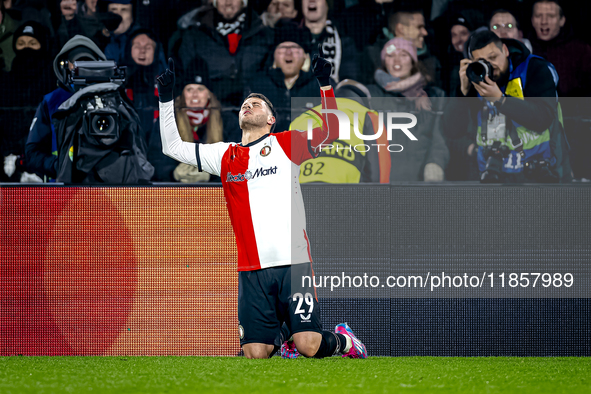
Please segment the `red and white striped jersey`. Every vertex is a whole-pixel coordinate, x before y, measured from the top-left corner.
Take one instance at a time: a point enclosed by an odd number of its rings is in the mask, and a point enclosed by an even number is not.
[[[161,133],[164,153],[180,161],[197,166],[199,170],[220,176],[229,213],[236,239],[238,254],[238,271],[247,271],[308,262],[312,261],[306,227],[305,214],[299,179],[299,164],[315,156],[313,147],[334,141],[338,136],[338,123],[335,116],[329,117],[322,129],[315,129],[311,142],[307,138],[307,132],[295,130],[269,134],[245,146],[233,143],[195,144],[180,141],[174,118],[173,102],[160,103]],[[323,108],[336,109],[336,101],[332,90],[322,90]]]

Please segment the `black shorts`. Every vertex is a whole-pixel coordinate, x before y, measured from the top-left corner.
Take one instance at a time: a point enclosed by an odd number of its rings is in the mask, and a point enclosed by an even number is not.
[[[240,341],[241,346],[248,343],[260,343],[281,346],[280,330],[283,323],[287,324],[292,334],[306,331],[321,332],[320,310],[312,280],[312,270],[311,263],[277,267],[251,271],[239,271],[238,310]],[[303,287],[301,276],[310,277],[309,281],[305,278]]]

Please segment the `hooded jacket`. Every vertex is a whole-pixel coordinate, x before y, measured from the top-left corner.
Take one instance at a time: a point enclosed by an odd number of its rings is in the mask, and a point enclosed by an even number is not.
[[[140,119],[143,137],[148,141],[153,126],[157,117],[158,105],[158,98],[156,90],[156,77],[166,70],[166,62],[162,46],[158,41],[156,36],[149,29],[137,29],[130,36],[128,40],[122,65],[127,66],[127,82],[126,87],[128,96],[132,101]],[[153,62],[148,66],[143,66],[136,63],[131,56],[132,45],[134,38],[141,34],[145,34],[156,43]]]
[[[32,122],[25,149],[26,164],[29,170],[41,176],[56,178],[57,174],[57,144],[55,132],[51,120],[53,115],[62,103],[73,95],[73,89],[67,85],[66,74],[60,65],[62,61],[67,60],[70,52],[77,48],[83,48],[87,50],[100,60],[107,60],[104,54],[93,41],[86,37],[78,35],[68,41],[63,47],[55,58],[53,64],[54,72],[58,80],[59,88],[46,95],[38,106]]]

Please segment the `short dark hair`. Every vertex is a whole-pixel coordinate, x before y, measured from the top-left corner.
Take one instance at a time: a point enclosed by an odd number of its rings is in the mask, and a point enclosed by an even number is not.
[[[406,8],[393,13],[389,15],[388,20],[388,26],[393,33],[396,25],[401,24],[408,26],[411,19],[413,15],[419,14],[424,15],[422,9],[412,8]]]
[[[275,115],[275,111],[273,105],[263,94],[257,93],[252,93],[248,95],[243,102],[249,99],[250,98],[257,98],[264,101],[266,103],[272,114],[272,116],[276,117]]]
[[[532,14],[533,16],[533,11],[536,4],[539,3],[554,3],[558,6],[559,12],[559,16],[560,18],[564,17],[564,13],[563,9],[559,0],[534,0],[534,2],[532,4]]]
[[[469,39],[467,45],[468,51],[468,57],[472,58],[472,51],[481,49],[493,42],[498,48],[502,50],[503,46],[503,42],[496,34],[489,30],[481,30],[483,31],[478,31],[471,35]]]

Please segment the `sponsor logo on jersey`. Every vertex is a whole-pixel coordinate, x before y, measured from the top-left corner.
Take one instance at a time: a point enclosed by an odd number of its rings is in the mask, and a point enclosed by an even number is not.
[[[260,152],[261,156],[265,157],[269,155],[271,152],[271,147],[267,145],[263,147]]]
[[[265,169],[263,168],[259,168],[254,171],[254,173],[248,169],[244,174],[240,173],[235,175],[229,172],[227,174],[226,182],[238,182],[247,181],[256,178],[260,176],[275,175],[277,172],[277,166],[276,166]]]

